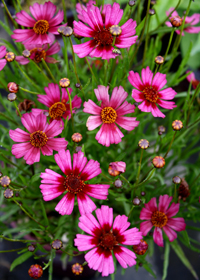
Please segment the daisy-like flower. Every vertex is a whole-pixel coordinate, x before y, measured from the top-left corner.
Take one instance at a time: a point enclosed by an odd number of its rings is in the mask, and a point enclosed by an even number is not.
[[[60,45],[57,41],[54,45],[53,43],[49,48],[48,44],[42,45],[26,45],[25,43],[25,49],[30,51],[30,59],[35,61],[37,63],[41,62],[42,58],[48,63],[54,63],[58,62],[57,60],[50,56],[57,53],[58,53],[60,49]],[[16,56],[15,60],[21,64],[24,65],[29,63],[30,62],[29,59],[23,56]]]
[[[2,59],[6,54],[6,47],[5,46],[1,46],[0,49],[0,71],[4,68],[7,62],[6,59]]]
[[[60,26],[66,26],[66,24],[60,25],[63,20],[64,16],[64,11],[58,11],[57,15],[54,17],[56,10],[56,5],[55,5],[49,1],[43,4],[34,3],[30,8],[31,15],[35,18],[33,18],[28,14],[24,11],[22,11],[16,14],[16,22],[21,25],[30,28],[28,29],[18,29],[14,30],[14,34],[10,36],[17,41],[15,42],[21,42],[24,44],[37,44],[44,45],[42,44],[52,43],[55,39],[54,33],[56,35],[60,34],[57,31]]]
[[[162,100],[163,99],[168,100],[172,100],[177,93],[171,88],[168,88],[161,90],[167,82],[166,78],[166,74],[164,74],[157,72],[154,77],[152,72],[148,66],[146,69],[142,69],[141,75],[143,80],[141,81],[139,74],[132,71],[129,72],[128,80],[136,89],[132,89],[132,95],[133,99],[137,102],[142,102],[138,107],[141,111],[146,112],[151,112],[154,117],[160,117],[164,118],[165,116],[158,108],[156,105],[157,104],[166,109],[172,109],[176,107],[175,103]]]
[[[70,107],[69,103],[67,103],[69,99],[68,96],[66,89],[65,88],[61,88],[62,96],[60,96],[60,90],[58,85],[56,84],[50,83],[47,88],[46,86],[44,89],[46,93],[46,95],[38,95],[38,101],[50,108],[48,109],[50,110],[34,109],[33,110],[34,113],[39,112],[37,113],[44,112],[44,111],[48,112],[51,119],[50,121],[54,120],[59,121],[63,126],[63,123],[62,118],[66,119],[66,118],[70,119],[71,118]],[[80,108],[82,102],[81,98],[76,95],[72,101],[72,112],[75,113],[75,108]],[[72,90],[71,88],[68,88],[69,93],[71,94]]]
[[[167,194],[159,197],[159,204],[157,208],[156,197],[152,198],[149,202],[145,204],[145,208],[143,208],[140,214],[140,220],[148,220],[140,224],[140,229],[145,237],[154,225],[155,227],[153,237],[154,242],[159,246],[164,246],[163,242],[162,229],[163,229],[165,233],[168,237],[170,242],[177,238],[177,233],[174,231],[181,231],[185,230],[186,225],[184,219],[185,218],[171,218],[178,213],[180,204],[178,202],[177,204],[173,202],[169,208],[169,205],[173,197],[169,197]]]
[[[114,36],[110,32],[110,27],[114,25],[118,29],[119,33],[115,41],[114,46],[118,48],[128,48],[136,42],[138,36],[133,36],[137,32],[135,31],[136,25],[136,21],[130,19],[120,27],[118,25],[121,19],[124,11],[120,8],[120,4],[114,3],[112,7],[110,4],[104,6],[104,10],[102,13],[98,7],[92,6],[88,7],[86,11],[82,9],[81,15],[81,19],[83,22],[79,21],[79,22],[74,21],[74,33],[83,37],[93,38],[92,40],[85,43],[73,46],[74,52],[81,58],[89,55],[92,57],[102,57],[100,58],[105,59],[116,58],[115,54],[112,53],[113,48]]]
[[[200,81],[195,78],[195,74],[193,72],[187,76],[187,79],[189,83],[191,82],[194,89],[196,89],[198,85],[200,82]],[[186,73],[190,72],[191,71],[186,71]]]
[[[16,142],[20,142],[20,144],[14,144],[12,147],[12,154],[17,158],[23,157],[27,164],[32,164],[40,161],[40,150],[43,155],[47,155],[49,156],[53,154],[53,150],[59,151],[61,149],[65,149],[68,143],[64,138],[53,138],[60,134],[63,130],[60,126],[58,122],[54,121],[50,124],[47,123],[47,117],[43,114],[34,115],[33,113],[24,113],[21,119],[22,123],[29,132],[25,132],[25,131],[19,128],[14,130],[10,130],[9,133],[11,139]]]
[[[84,102],[84,107],[83,111],[95,115],[89,117],[86,125],[88,128],[88,130],[93,130],[103,124],[100,129],[95,138],[99,143],[108,147],[109,145],[114,143],[117,144],[122,141],[120,140],[124,135],[119,129],[116,124],[129,131],[133,130],[139,123],[139,121],[136,121],[136,118],[130,117],[124,117],[125,114],[134,113],[135,106],[123,100],[127,98],[128,94],[129,93],[125,92],[122,86],[116,87],[113,90],[111,98],[109,98],[108,89],[110,88],[100,85],[94,91],[98,101],[101,101],[101,106],[97,106],[92,100],[87,101],[89,102]]]
[[[190,25],[186,27],[185,26],[183,30],[188,33],[199,33],[200,31],[200,26],[196,27],[197,26],[193,26],[197,24],[200,22],[200,14],[197,14],[197,13],[190,16],[186,16],[185,23],[185,25]],[[175,11],[171,14],[170,19],[176,16],[179,16],[177,12]],[[171,12],[175,9],[174,8],[170,8],[166,13],[168,17]],[[172,26],[171,22],[167,21],[167,22],[164,23],[171,28]],[[178,30],[174,31],[178,34],[180,34],[180,30]],[[184,36],[184,32],[182,32],[182,36]],[[184,17],[181,18],[184,19]]]
[[[87,159],[88,158],[84,157],[84,153],[80,151],[73,154],[73,167],[71,161],[71,156],[69,151],[62,150],[54,156],[56,162],[62,171],[65,175],[65,177],[49,169],[45,169],[45,173],[41,173],[41,177],[42,179],[40,187],[41,191],[43,195],[43,199],[46,201],[52,200],[67,191],[67,192],[57,205],[55,209],[57,211],[62,215],[69,215],[72,213],[74,206],[75,196],[77,196],[78,205],[81,216],[82,215],[92,212],[96,207],[95,203],[88,197],[88,195],[93,197],[97,199],[101,199],[105,200],[107,198],[109,185],[101,184],[90,184],[85,182],[95,177],[101,173],[100,165],[98,161],[90,160],[87,163]]]
[[[92,214],[88,214],[80,217],[79,219],[80,221],[78,225],[81,229],[90,235],[77,234],[74,241],[79,251],[84,251],[92,249],[85,255],[85,259],[88,263],[89,267],[100,272],[102,272],[102,276],[107,276],[110,274],[114,273],[114,265],[113,260],[112,251],[120,264],[123,268],[127,268],[128,266],[132,266],[136,264],[136,255],[131,251],[125,247],[120,245],[135,245],[139,244],[142,238],[142,234],[137,228],[127,229],[131,224],[127,221],[128,217],[124,215],[117,215],[113,223],[113,209],[103,205],[102,204],[101,209],[95,210],[98,222]]]
[[[91,7],[91,6],[96,4],[96,1],[92,0],[88,0],[90,1],[87,3],[86,2],[86,6],[82,4],[78,3],[76,5],[76,11],[78,15],[77,14],[78,19],[84,22],[84,18],[82,14],[82,11],[86,11],[87,13],[87,9],[88,11]]]

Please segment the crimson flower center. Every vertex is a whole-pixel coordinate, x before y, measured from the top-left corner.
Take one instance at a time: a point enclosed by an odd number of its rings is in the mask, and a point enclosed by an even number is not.
[[[157,89],[156,91],[153,87],[150,86],[148,86],[144,88],[143,91],[145,99],[151,102],[156,103],[157,100],[159,96],[158,95]]]
[[[104,28],[103,30],[96,32],[95,36],[94,37],[95,41],[96,39],[97,44],[100,44],[105,46],[106,45],[112,45],[113,41],[113,37],[109,30]]]
[[[62,117],[66,110],[66,108],[65,104],[61,102],[56,102],[58,103],[54,103],[49,109],[49,114],[52,119],[56,119]]]
[[[158,211],[154,211],[151,218],[151,221],[153,225],[160,228],[164,227],[167,223],[168,222],[168,218],[166,214],[162,212]]]
[[[46,132],[41,131],[37,130],[39,131],[33,132],[30,136],[30,141],[31,145],[38,148],[39,146],[39,148],[42,147],[47,144],[48,139],[45,133]]]
[[[45,60],[46,58],[46,51],[41,49],[42,50],[40,50],[36,48],[32,49],[30,52],[31,54],[35,54],[34,59],[35,62],[37,63],[41,62],[42,58]]]
[[[47,33],[47,32],[49,29],[49,25],[48,21],[44,20],[38,20],[35,24],[33,28],[34,32],[39,35],[42,34],[42,35]]]
[[[112,232],[108,232],[110,233],[104,233],[100,238],[101,241],[100,241],[99,245],[105,249],[113,250],[114,246],[118,244],[117,240],[116,242],[116,237],[114,236]]]
[[[111,107],[106,107],[102,109],[101,112],[101,119],[103,123],[110,123],[108,124],[114,123],[117,117],[117,114],[115,110]]]
[[[68,192],[75,194],[76,194],[82,191],[85,185],[83,180],[80,179],[80,177],[73,174],[66,176],[64,183],[64,186]]]

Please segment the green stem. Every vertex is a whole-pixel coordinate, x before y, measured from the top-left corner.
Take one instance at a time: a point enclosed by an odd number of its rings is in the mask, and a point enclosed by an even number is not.
[[[192,99],[188,107],[189,108],[188,111],[186,125],[187,127],[189,120],[190,114],[192,105],[194,101],[194,100],[199,92],[200,88],[200,84],[199,83],[196,89]],[[190,84],[191,86],[191,83]]]
[[[42,57],[42,62],[47,71],[54,82],[56,85],[57,83],[50,69],[44,59]]]
[[[9,250],[0,251],[0,253],[4,253],[11,252],[19,251],[25,249],[26,249],[26,247],[22,247],[22,248],[13,249]]]
[[[34,65],[38,70],[41,74],[42,72],[42,74],[48,82],[52,82],[51,81],[44,72],[38,65],[35,61],[29,58],[29,61],[34,64]]]
[[[98,82],[91,67],[88,61],[87,57],[85,57],[85,60],[93,77],[94,77],[94,79],[98,86]]]
[[[17,24],[14,19],[13,19],[11,14],[10,13],[4,0],[2,0],[2,2],[7,13],[11,21],[15,27],[16,28],[17,28]]]
[[[140,0],[138,1],[137,2],[137,24],[139,24],[140,20],[140,4],[141,0]]]
[[[31,176],[31,173],[21,168],[21,167],[14,163],[10,160],[1,152],[0,151],[0,155],[5,159],[6,159],[7,162],[16,167],[28,175]]]
[[[129,218],[135,206],[133,205],[128,215],[128,219]]]
[[[34,242],[35,243],[40,241],[34,240],[26,240],[14,239],[8,238],[2,235],[0,235],[0,239],[1,238],[8,241],[15,242],[22,242],[23,243]]]
[[[70,44],[72,52],[73,60],[74,68],[75,70],[75,74],[77,79],[77,81],[80,85],[81,83],[78,76],[77,71],[76,65],[75,56],[72,43],[71,37],[69,37]]]
[[[69,62],[68,58],[67,45],[67,39],[64,35],[63,37],[64,47],[63,58],[64,56],[65,63],[67,67],[67,75],[70,79],[70,75]],[[63,51],[63,48],[62,49]]]
[[[22,116],[20,111],[16,103],[16,101],[13,102],[16,109],[21,119]]]
[[[155,167],[153,167],[145,174],[140,182],[141,184],[144,180],[153,169],[155,169]]]
[[[19,89],[21,89],[23,91],[33,94],[38,95],[38,94],[42,95],[42,93],[34,92],[27,89],[25,89],[20,86]]]
[[[69,92],[68,88],[66,88],[68,94],[70,109],[72,124],[72,128],[74,134],[74,122],[72,109],[72,105],[71,96]]]
[[[190,190],[192,187],[198,179],[200,176],[200,172],[190,185]]]
[[[142,65],[142,69],[144,67],[145,59],[147,50],[149,35],[148,37],[149,33],[149,29],[151,17],[148,15],[147,28],[147,30],[145,40],[145,45],[143,58]]]
[[[67,16],[66,11],[65,0],[62,0],[62,3],[64,15],[64,21],[67,22]]]
[[[170,150],[176,135],[177,131],[175,131],[175,132],[169,146],[167,151],[165,155],[164,154],[164,158],[166,158]]]
[[[137,187],[138,187],[144,184],[145,183],[149,180],[150,180],[156,170],[156,168],[152,168],[149,172],[150,174],[145,178],[147,179],[145,179],[138,184]]]
[[[136,181],[134,187],[135,189],[137,186],[137,182],[138,184],[141,169],[141,165],[142,161],[143,153],[144,150],[142,148],[141,153],[140,160],[138,168],[138,172],[136,177]]]
[[[131,188],[132,186],[132,185],[121,173],[120,176]]]
[[[6,119],[14,124],[18,126],[20,126],[20,124],[19,124],[12,119],[6,115],[4,113],[0,112],[0,116],[4,117]]]
[[[175,184],[174,189],[174,201],[176,204],[176,198],[177,188],[177,184]]]
[[[66,251],[62,249],[60,249],[60,250],[70,256],[77,256],[82,254],[82,252],[75,254],[71,254]]]
[[[175,29],[174,26],[170,35],[170,38],[168,44],[167,49],[164,56],[164,61],[165,61],[170,47],[172,42],[172,40],[174,33]],[[160,66],[160,71],[161,71],[163,64]]]

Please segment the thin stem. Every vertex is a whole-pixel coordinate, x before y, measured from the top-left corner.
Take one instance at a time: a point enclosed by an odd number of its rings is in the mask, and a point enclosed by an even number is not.
[[[62,0],[62,3],[64,15],[64,21],[67,22],[67,15],[66,11],[65,0]]]
[[[20,86],[19,89],[21,89],[21,90],[32,94],[39,95],[37,94],[41,94],[43,93],[34,92],[27,89],[25,89]]]
[[[164,158],[166,158],[170,150],[176,135],[177,131],[175,131],[175,132],[169,146],[167,151],[165,155],[164,154]]]
[[[24,249],[27,247],[24,247],[15,249],[8,250],[0,251],[0,253],[4,253],[11,252],[19,251]]]
[[[63,38],[64,36],[63,40],[64,44],[64,48],[63,57],[64,57],[65,63],[67,67],[67,74],[70,79],[70,75],[69,62],[68,58],[67,45],[67,39],[64,35]]]
[[[72,109],[72,105],[71,96],[69,92],[68,88],[66,88],[68,94],[70,109],[72,124],[72,129],[74,133],[74,122]]]
[[[85,57],[85,60],[93,77],[94,77],[95,82],[98,84],[98,82],[91,67],[88,61],[87,57]]]
[[[54,82],[56,85],[57,83],[50,69],[44,59],[42,57],[42,62],[47,71]]]
[[[12,119],[6,115],[4,113],[0,112],[0,116],[4,117],[6,119],[16,125],[18,126],[21,124],[19,124]]]
[[[16,109],[21,119],[22,116],[20,111],[16,103],[16,101],[13,102]]]
[[[141,0],[139,0],[137,3],[137,24],[139,24],[140,20],[140,4]]]
[[[82,254],[82,252],[75,254],[71,254],[66,251],[62,249],[60,249],[60,250],[70,256],[77,256]]]
[[[120,176],[128,185],[132,187],[132,185],[124,176],[120,174]]]
[[[34,240],[26,240],[14,239],[8,238],[2,235],[0,235],[0,239],[1,238],[8,241],[15,242],[22,242],[23,243],[34,242],[35,243],[40,241]]]
[[[145,179],[138,184],[137,187],[138,187],[144,184],[145,183],[149,180],[150,180],[156,170],[156,168],[152,168],[149,172],[150,174],[145,178],[147,179]]]
[[[192,187],[198,179],[200,176],[200,172],[190,185],[190,190]]]
[[[48,80],[48,82],[52,82],[51,81],[44,72],[38,65],[35,61],[29,58],[29,61],[34,64],[34,65],[38,70],[41,74],[42,72],[42,75],[46,78],[44,79]]]
[[[147,31],[145,41],[144,55],[143,56],[142,68],[144,67],[145,59],[147,50],[149,35],[148,37],[149,33],[148,35],[149,31],[149,29],[151,17],[148,15],[147,27]]]
[[[128,215],[128,219],[129,218],[135,206],[133,205]]]
[[[144,180],[153,169],[155,169],[155,167],[153,167],[145,174],[140,182],[141,184]]]
[[[172,40],[174,34],[175,28],[173,28],[171,34],[170,33],[170,38],[168,44],[167,49],[164,56],[164,60],[165,62],[170,46],[171,46]],[[161,71],[163,64],[160,66],[160,71]]]
[[[134,186],[136,189],[137,185],[137,182],[138,184],[141,169],[141,165],[142,161],[143,153],[144,150],[142,148],[141,153],[140,160],[138,168],[138,172],[136,177],[136,181]]]
[[[7,13],[11,21],[15,27],[16,28],[17,28],[17,24],[14,19],[13,19],[11,14],[10,13],[4,0],[2,0],[2,2]]]
[[[192,105],[194,101],[194,100],[199,92],[200,88],[200,84],[199,83],[196,89],[192,99],[188,107],[189,108],[188,111],[186,125],[187,127],[189,120],[190,114]],[[191,88],[191,84],[190,82],[190,86]]]
[[[69,37],[70,44],[72,52],[73,60],[74,67],[75,73],[77,80],[77,81],[80,85],[81,83],[78,76],[77,71],[76,65],[75,56],[72,43],[71,37]]]
[[[177,184],[175,184],[174,189],[174,201],[176,204],[176,198],[177,188]]]

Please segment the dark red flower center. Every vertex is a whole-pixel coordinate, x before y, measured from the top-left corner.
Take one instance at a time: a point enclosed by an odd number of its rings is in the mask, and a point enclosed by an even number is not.
[[[52,119],[56,119],[61,118],[66,111],[66,107],[64,103],[62,102],[56,102],[58,103],[54,103],[49,109],[49,114]]]
[[[77,176],[73,174],[71,174],[66,177],[64,182],[64,186],[68,192],[75,194],[76,194],[82,191],[85,185],[83,180],[80,179],[80,176]]]
[[[45,60],[46,58],[46,51],[41,49],[35,48],[31,50],[30,53],[35,55],[34,57],[34,61],[37,63],[41,62],[42,58]]]
[[[103,123],[110,123],[108,124],[114,123],[117,117],[117,114],[115,110],[111,107],[106,107],[102,109],[101,112],[101,119]]]
[[[158,95],[157,89],[156,91],[153,87],[150,86],[148,86],[144,88],[143,91],[145,99],[151,102],[156,103],[157,100],[159,96]]]
[[[164,227],[167,223],[168,222],[168,218],[166,214],[162,212],[158,211],[154,211],[151,218],[151,221],[153,225],[160,228]]]
[[[100,241],[99,245],[105,249],[113,250],[114,246],[118,244],[117,240],[116,239],[116,238],[111,231],[108,233],[104,233],[100,238],[101,241]]]
[[[41,131],[37,130],[39,131],[33,132],[30,136],[30,141],[31,145],[38,148],[39,146],[39,148],[44,146],[45,145],[46,145],[48,139],[45,133],[46,132]]]
[[[107,45],[112,45],[113,41],[113,37],[109,30],[104,28],[103,30],[99,31],[97,31],[94,37],[95,41],[96,39],[97,44],[100,44],[104,46]]]
[[[42,35],[47,33],[47,32],[49,29],[49,25],[48,21],[44,20],[38,20],[35,24],[33,28],[34,32],[39,35],[42,34]]]

